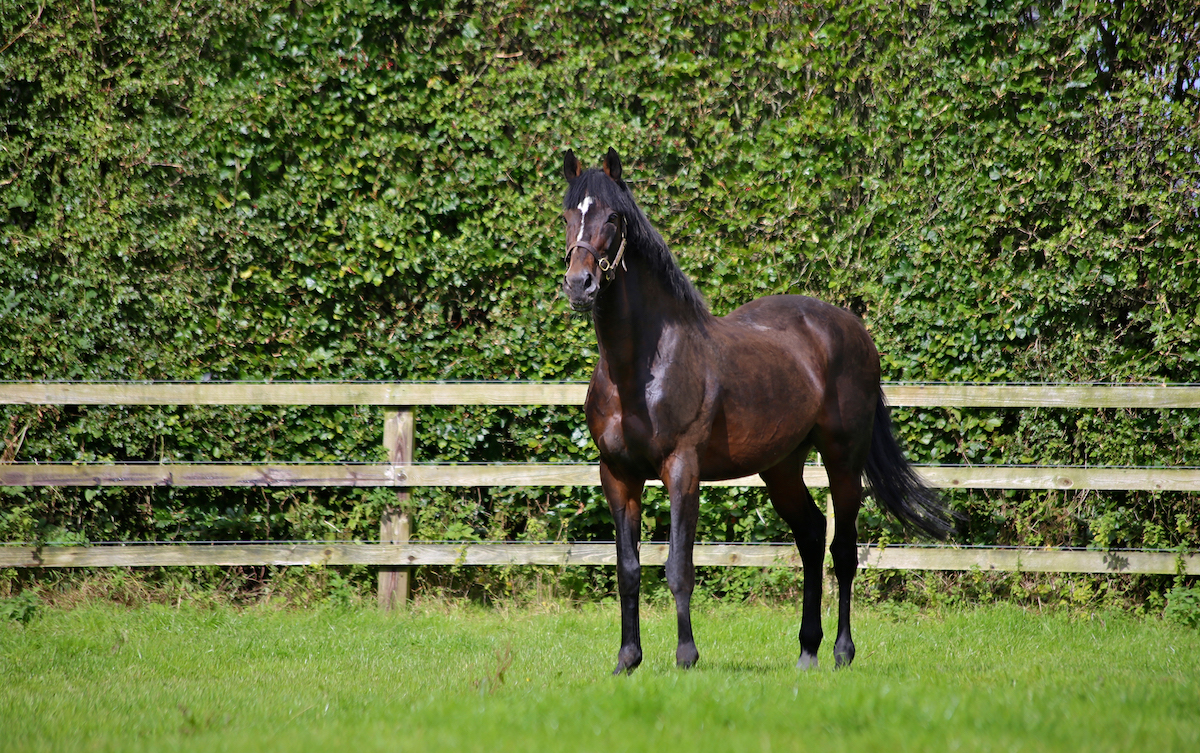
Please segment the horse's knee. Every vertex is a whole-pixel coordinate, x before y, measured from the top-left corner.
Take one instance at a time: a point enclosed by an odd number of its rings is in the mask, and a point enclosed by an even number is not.
[[[666,579],[671,592],[675,594],[685,591],[690,593],[694,587],[695,573],[694,563],[681,559],[669,558],[665,570]]]
[[[621,592],[638,591],[640,587],[640,580],[641,570],[640,563],[636,562],[626,563],[618,563],[618,587]]]
[[[694,590],[694,578],[687,578],[680,575],[672,576],[668,574],[667,581],[670,592],[676,597],[685,596],[690,596]]]

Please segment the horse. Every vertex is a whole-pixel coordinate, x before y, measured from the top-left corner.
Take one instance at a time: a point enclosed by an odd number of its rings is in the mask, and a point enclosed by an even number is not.
[[[693,555],[702,482],[761,475],[774,508],[792,530],[804,573],[799,669],[816,668],[822,637],[820,612],[826,520],[803,481],[806,458],[816,448],[824,463],[834,507],[834,534],[830,548],[838,587],[838,626],[834,649],[835,667],[849,666],[856,654],[850,626],[851,585],[857,568],[856,527],[865,474],[876,500],[907,527],[943,540],[954,528],[954,516],[918,476],[895,441],[881,385],[879,355],[863,323],[853,313],[810,297],[777,294],[753,300],[723,317],[714,316],[634,199],[622,175],[619,154],[610,147],[600,168],[583,169],[572,150],[563,154],[566,267],[562,288],[572,310],[591,313],[599,354],[585,400],[586,422],[600,455],[600,480],[614,522],[622,638],[614,674],[631,673],[642,661],[639,618],[641,497],[646,481],[660,478],[670,498],[670,528],[666,578],[675,602],[678,628],[677,666],[687,669],[699,660],[689,613],[695,578]]]

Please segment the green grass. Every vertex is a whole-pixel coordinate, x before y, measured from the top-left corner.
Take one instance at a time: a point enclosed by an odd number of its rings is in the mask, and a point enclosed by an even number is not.
[[[450,608],[397,615],[365,610],[291,611],[92,606],[71,610],[45,609],[30,624],[0,623],[0,750],[391,750],[654,750],[849,750],[1200,750],[1200,632],[1121,614],[1078,617],[1064,612],[1034,613],[1003,606],[912,615],[862,608],[856,614],[857,662],[847,672],[831,670],[832,625],[827,617],[820,671],[797,673],[796,610],[743,605],[705,608],[695,615],[702,663],[687,673],[674,668],[674,619],[669,611],[653,610],[642,619],[647,661],[630,677],[609,677],[617,646],[617,612],[610,606],[541,611]]]

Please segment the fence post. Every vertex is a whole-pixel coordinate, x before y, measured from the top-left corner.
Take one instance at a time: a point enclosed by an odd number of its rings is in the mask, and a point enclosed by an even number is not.
[[[414,418],[411,408],[401,407],[385,409],[384,437],[383,444],[393,465],[407,465],[411,463],[413,454]],[[396,505],[385,508],[380,523],[380,544],[408,544],[411,531],[411,522],[409,512],[410,492],[405,486],[397,489]],[[378,574],[378,605],[385,610],[405,605],[410,595],[411,567],[382,567]]]

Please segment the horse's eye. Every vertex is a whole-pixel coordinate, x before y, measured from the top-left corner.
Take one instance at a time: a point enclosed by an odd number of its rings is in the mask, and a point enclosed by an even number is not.
[[[611,223],[616,224],[619,218],[617,213],[613,213],[608,216],[607,222]]]

